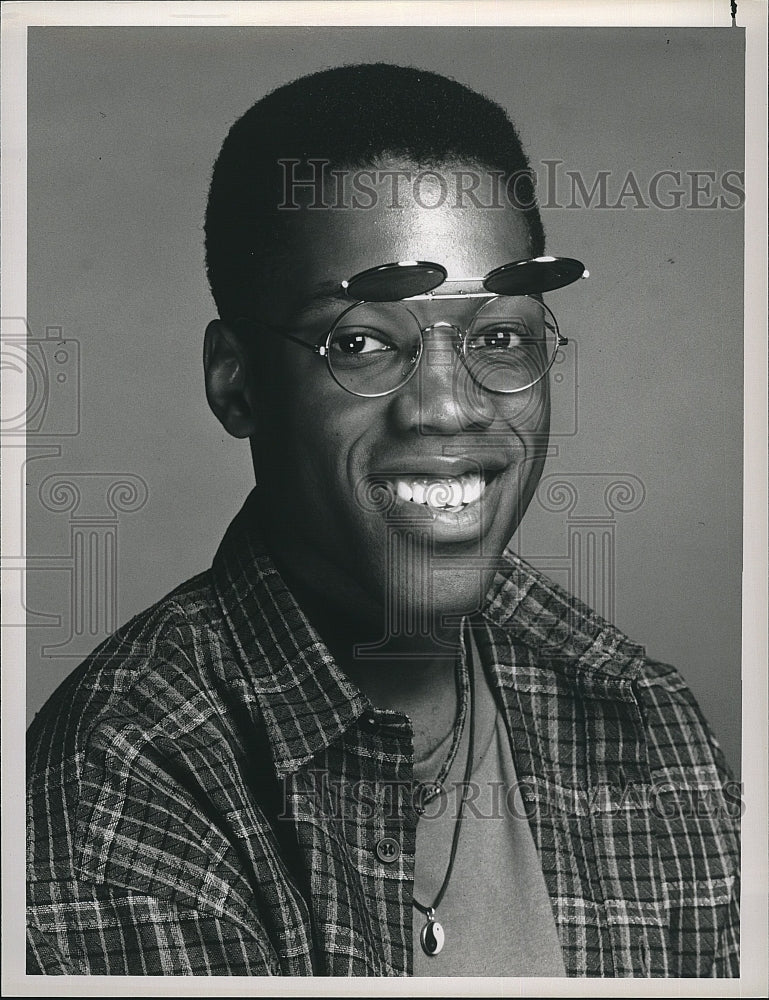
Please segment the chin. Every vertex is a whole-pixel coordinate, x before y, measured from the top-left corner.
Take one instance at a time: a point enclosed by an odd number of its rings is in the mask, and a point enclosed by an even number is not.
[[[480,567],[474,559],[475,565],[466,569],[456,565],[456,560],[451,566],[435,568],[435,561],[431,573],[422,578],[419,582],[412,580],[410,585],[392,588],[387,607],[387,632],[392,635],[424,635],[447,626],[462,616],[475,613],[481,609],[494,575],[494,567]]]

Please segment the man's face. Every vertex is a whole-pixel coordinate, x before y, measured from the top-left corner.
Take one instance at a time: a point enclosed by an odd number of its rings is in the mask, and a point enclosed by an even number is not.
[[[335,383],[321,357],[277,336],[258,332],[251,352],[258,426],[251,440],[267,544],[289,579],[336,612],[398,634],[426,629],[431,615],[466,613],[478,608],[494,574],[495,561],[514,533],[541,475],[549,423],[548,380],[510,396],[483,391],[470,378],[453,345],[452,332],[438,327],[424,335],[424,352],[417,373],[396,392],[377,398],[360,398]],[[454,207],[451,197],[436,208],[423,207],[404,192],[399,209],[383,197],[372,209],[302,209],[285,217],[291,263],[289,284],[263,295],[261,311],[253,318],[273,324],[290,324],[291,334],[316,344],[350,300],[316,297],[318,287],[335,285],[365,269],[391,262],[413,260],[435,261],[448,269],[448,281],[482,276],[497,266],[531,255],[523,215],[511,208]],[[464,329],[480,300],[411,303],[423,328],[443,320]],[[451,509],[420,501],[420,485],[429,499],[463,496]],[[422,203],[441,200],[425,184],[417,194]],[[478,195],[486,205],[492,196],[481,188]]]

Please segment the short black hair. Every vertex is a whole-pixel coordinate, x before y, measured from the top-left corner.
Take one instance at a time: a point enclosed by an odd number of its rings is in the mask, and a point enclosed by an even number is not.
[[[221,318],[228,322],[249,312],[257,275],[279,259],[279,205],[284,196],[282,160],[327,160],[337,169],[369,166],[384,156],[401,157],[420,166],[465,162],[517,177],[516,196],[528,226],[533,257],[544,252],[544,234],[529,163],[516,128],[499,104],[448,77],[421,69],[381,63],[340,66],[304,76],[276,89],[255,103],[230,129],[214,166],[205,221],[206,261],[209,284]]]

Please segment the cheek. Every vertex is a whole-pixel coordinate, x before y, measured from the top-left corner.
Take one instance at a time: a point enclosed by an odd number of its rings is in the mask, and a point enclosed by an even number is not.
[[[550,402],[548,387],[544,384],[518,394],[506,400],[501,409],[500,419],[508,429],[507,433],[513,433],[518,439],[522,447],[515,474],[515,481],[509,498],[516,508],[514,531],[523,516],[536,490],[543,471],[549,442]]]
[[[292,508],[302,507],[309,511],[323,506],[326,518],[340,507],[340,497],[349,492],[345,472],[347,457],[365,424],[347,401],[347,395],[332,382],[321,363],[316,370],[302,373],[302,378],[276,377],[264,386],[258,402],[259,420],[255,444],[256,456],[264,472],[271,474],[271,486],[280,502]]]
[[[550,397],[548,384],[544,380],[527,390],[507,396],[498,396],[496,403],[496,411],[499,422],[511,430],[528,446],[534,446],[543,438],[546,445],[550,419]]]

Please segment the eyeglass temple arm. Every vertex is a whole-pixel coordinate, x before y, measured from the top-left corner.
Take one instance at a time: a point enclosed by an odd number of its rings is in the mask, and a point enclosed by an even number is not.
[[[253,326],[264,330],[275,335],[293,342],[320,355],[324,358],[327,352],[325,344],[313,344],[291,334],[282,329],[253,319],[248,318],[247,322]]]
[[[291,341],[316,353],[323,357],[327,354],[325,344],[313,344],[278,329],[267,327],[273,333]]]
[[[545,326],[552,331],[556,332],[557,340],[557,347],[565,346],[569,344],[569,338],[561,334],[559,330],[550,323],[545,322]]]

